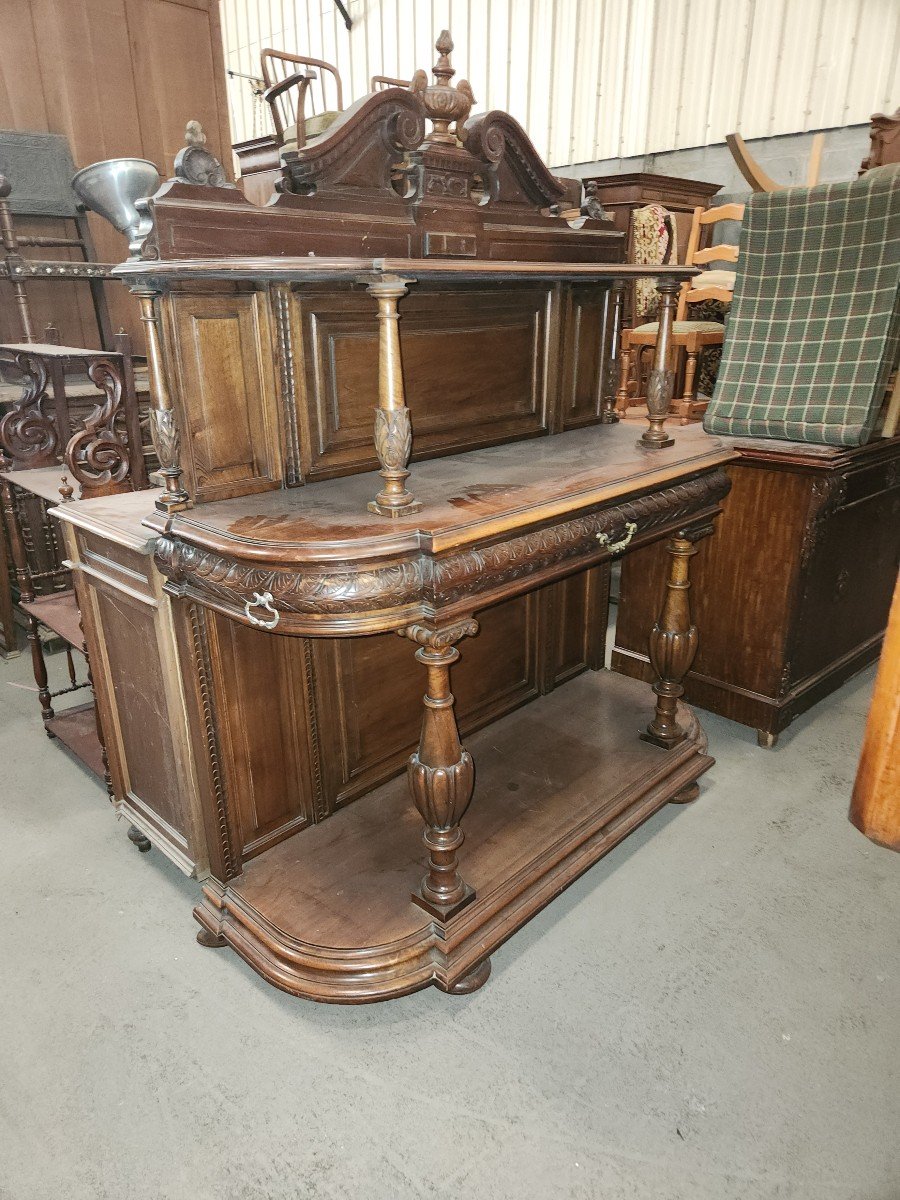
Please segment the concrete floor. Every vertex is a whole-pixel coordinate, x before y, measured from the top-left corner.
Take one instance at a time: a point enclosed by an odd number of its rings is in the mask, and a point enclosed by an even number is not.
[[[383,1005],[344,1009],[297,1001],[266,986],[230,952],[199,948],[190,911],[198,889],[160,855],[136,853],[96,781],[45,739],[38,720],[26,656],[0,667],[4,919],[0,928],[0,1194],[3,1200],[406,1198],[728,1200],[793,1197],[817,1200],[896,1200],[900,1195],[900,857],[865,840],[845,819],[874,671],[868,671],[795,725],[775,751],[759,751],[751,731],[711,716],[706,720],[716,764],[694,806],[663,810],[494,955],[490,984],[472,997],[450,998],[433,989]]]

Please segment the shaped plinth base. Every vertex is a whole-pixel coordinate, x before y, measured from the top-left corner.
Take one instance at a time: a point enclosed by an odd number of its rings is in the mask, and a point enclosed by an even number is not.
[[[700,725],[686,705],[676,709],[683,740],[665,755],[636,736],[653,716],[653,696],[644,683],[604,671],[588,673],[471,736],[469,750],[478,767],[476,794],[462,821],[465,832],[464,871],[477,895],[446,924],[409,899],[419,889],[425,863],[421,821],[402,776],[251,859],[228,884],[209,878],[195,915],[215,946],[223,940],[268,982],[292,994],[317,1001],[347,1003],[381,1001],[432,986],[445,992],[464,993],[487,980],[487,958],[510,936],[652,814],[688,790],[712,763]]]
[[[473,993],[485,985],[491,973],[491,959],[485,959],[480,963],[468,974],[456,982],[445,988],[446,993],[452,995],[465,995]]]
[[[651,438],[644,436],[637,440],[636,444],[639,449],[644,449],[655,450],[665,448],[675,444],[674,439],[668,436],[661,438]]]
[[[652,734],[648,731],[644,731],[639,734],[641,740],[664,749],[669,750],[680,744],[684,739],[686,735],[681,731],[676,735],[668,737]]]
[[[367,508],[369,512],[385,517],[392,518],[404,517],[419,512],[422,508],[422,503],[415,500],[402,506],[397,507],[381,505],[375,500],[368,502]]]
[[[474,889],[464,884],[464,893],[459,899],[449,904],[445,904],[430,900],[424,893],[424,888],[419,891],[413,891],[410,896],[412,901],[430,915],[443,923],[448,922],[471,903],[476,897]]]

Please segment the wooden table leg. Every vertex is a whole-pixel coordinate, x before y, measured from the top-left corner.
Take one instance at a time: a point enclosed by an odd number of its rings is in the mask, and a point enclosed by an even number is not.
[[[449,668],[460,657],[455,643],[478,632],[477,622],[469,618],[437,631],[416,624],[405,628],[400,633],[420,646],[415,658],[426,668],[428,679],[419,747],[408,762],[408,780],[413,800],[426,825],[423,841],[429,854],[428,871],[418,891],[412,893],[412,900],[439,921],[448,921],[476,897],[474,891],[459,875],[457,853],[464,840],[460,822],[470,802],[474,784],[474,766],[470,756],[461,745],[453,708],[454,698],[450,690]]]
[[[668,542],[667,549],[671,557],[662,612],[651,633],[649,643],[649,657],[657,678],[652,686],[657,698],[655,717],[640,738],[668,749],[680,742],[685,735],[676,722],[677,703],[684,690],[682,681],[693,662],[698,647],[698,631],[691,621],[689,601],[689,560],[697,551],[693,541],[704,534],[682,531]]]

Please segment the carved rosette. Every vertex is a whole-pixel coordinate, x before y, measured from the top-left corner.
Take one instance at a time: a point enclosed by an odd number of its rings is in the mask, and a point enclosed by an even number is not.
[[[47,411],[53,404],[47,391],[48,375],[46,364],[38,355],[25,352],[4,354],[4,359],[23,375],[21,395],[14,401],[12,409],[4,415],[0,424],[0,442],[13,461],[31,467],[56,465],[59,451],[59,442],[54,419]]]

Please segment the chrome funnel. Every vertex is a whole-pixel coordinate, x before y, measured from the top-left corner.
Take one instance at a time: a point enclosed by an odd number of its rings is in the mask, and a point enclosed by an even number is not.
[[[150,231],[151,221],[148,212],[140,213],[135,206],[136,201],[153,195],[160,185],[161,177],[154,163],[138,158],[120,158],[95,163],[80,170],[72,179],[72,187],[79,200],[89,209],[105,217],[118,230],[128,238],[131,256],[137,255],[144,239]]]

